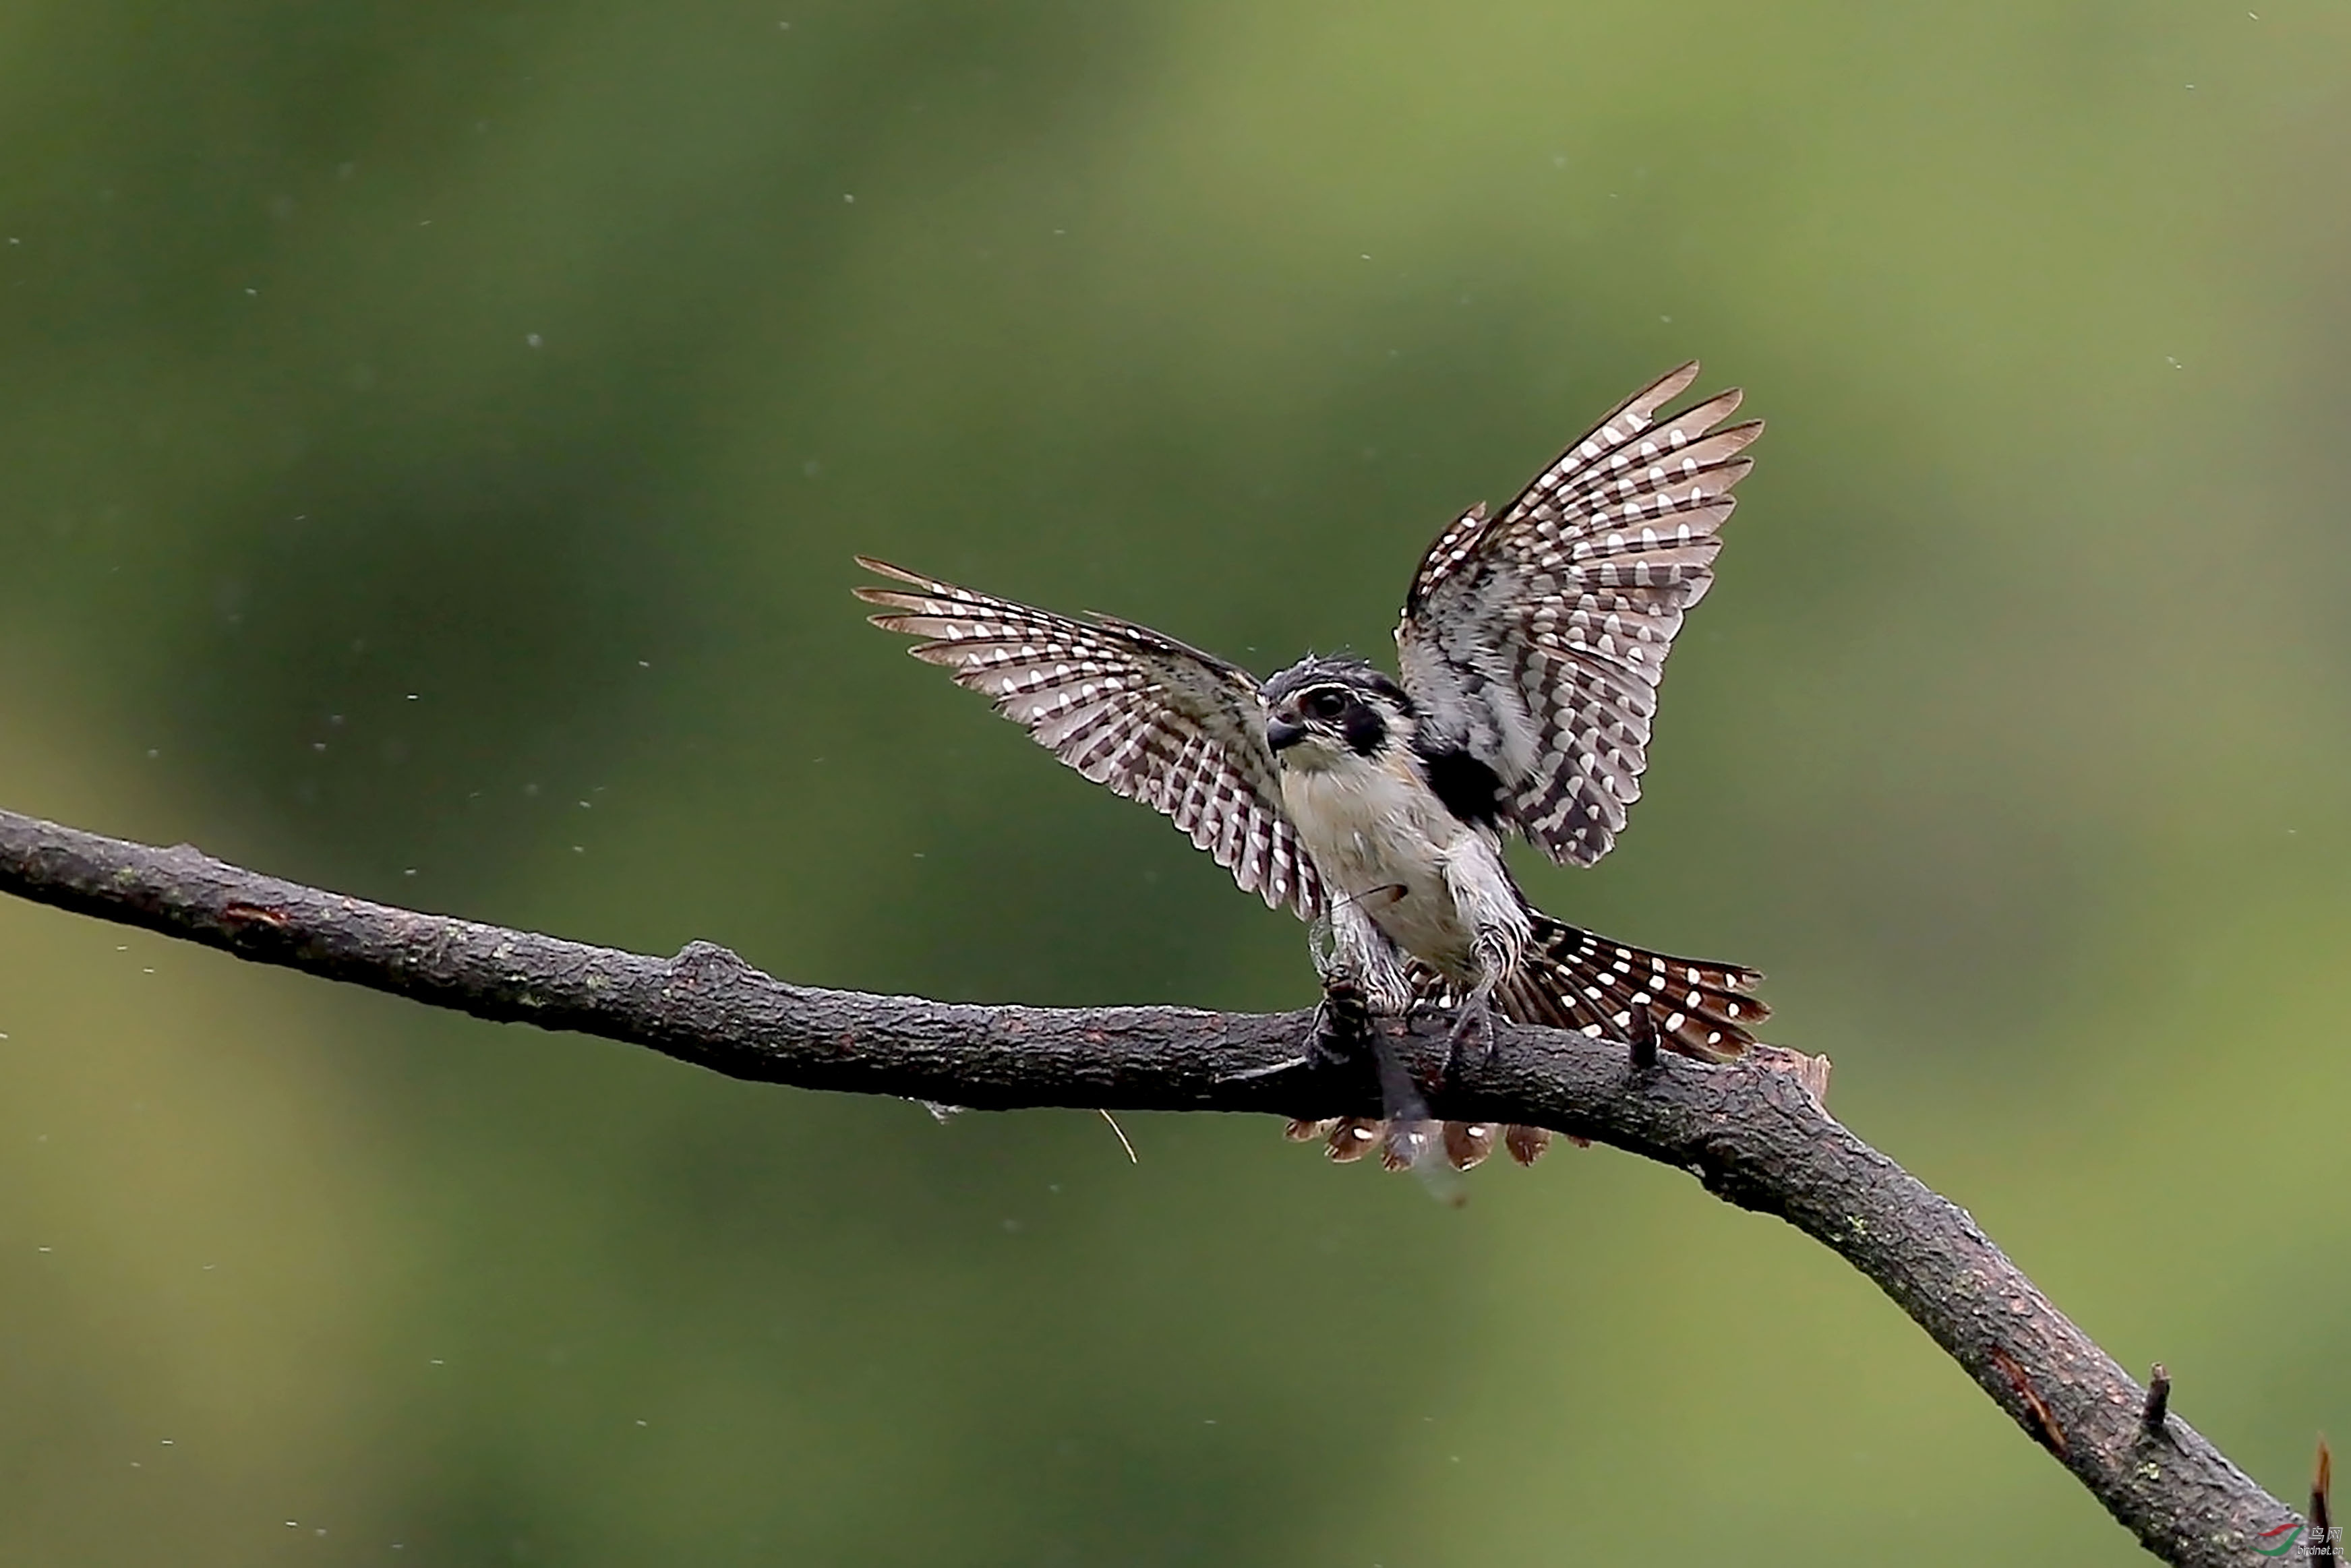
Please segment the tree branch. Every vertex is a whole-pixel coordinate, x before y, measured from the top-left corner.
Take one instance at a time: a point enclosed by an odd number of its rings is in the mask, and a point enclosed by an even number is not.
[[[1262,1113],[1308,1119],[1379,1113],[1372,1075],[1328,1066],[1240,1077],[1295,1056],[1308,1015],[1235,1015],[1172,1008],[1045,1009],[962,1005],[785,985],[706,942],[664,959],[366,902],[254,873],[182,847],[157,850],[0,810],[0,889],[45,904],[495,1020],[519,1021],[634,1043],[739,1079],[996,1109],[1053,1107]],[[1494,1061],[1444,1080],[1447,1033],[1442,1020],[1386,1024],[1437,1116],[1541,1125],[1692,1172],[1719,1198],[1783,1219],[1836,1252],[1881,1288],[2156,1555],[2177,1564],[2242,1564],[2258,1536],[2299,1520],[2199,1435],[2143,1389],[2046,1299],[1962,1211],[1837,1123],[1794,1076],[1748,1062],[1713,1068],[1669,1055],[1636,1067],[1625,1047],[1563,1032],[1504,1025]]]

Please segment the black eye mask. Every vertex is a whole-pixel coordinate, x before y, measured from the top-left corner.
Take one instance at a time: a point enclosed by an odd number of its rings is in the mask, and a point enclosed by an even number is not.
[[[1349,704],[1341,722],[1342,733],[1349,748],[1359,756],[1370,756],[1380,748],[1387,737],[1387,727],[1378,711],[1369,704],[1357,701]]]

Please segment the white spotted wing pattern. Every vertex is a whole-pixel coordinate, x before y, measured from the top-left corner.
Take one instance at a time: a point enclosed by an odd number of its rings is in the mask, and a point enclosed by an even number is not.
[[[1477,507],[1447,527],[1420,559],[1395,634],[1416,749],[1425,758],[1465,751],[1494,775],[1498,816],[1476,815],[1480,832],[1515,828],[1556,861],[1589,866],[1609,852],[1639,793],[1664,664],[1687,611],[1703,596],[1760,422],[1726,424],[1741,402],[1736,389],[1665,414],[1699,372],[1692,361],[1636,392],[1536,476],[1499,517]],[[1265,903],[1314,920],[1329,908],[1322,883],[1286,813],[1259,683],[1248,671],[1152,630],[1102,615],[1076,621],[858,557],[860,565],[899,586],[858,588],[879,627],[924,639],[909,651],[977,691],[1082,776],[1158,810]],[[1752,970],[1624,946],[1529,909],[1533,924],[1524,957],[1493,991],[1493,1004],[1510,1020],[1650,1043],[1704,1061],[1743,1052],[1770,1009],[1748,994],[1762,977]],[[1452,1122],[1442,1125],[1443,1157],[1466,1169],[1501,1145],[1520,1163],[1532,1163],[1551,1139],[1541,1129]],[[1353,1119],[1292,1124],[1292,1136],[1322,1138],[1334,1159],[1402,1160],[1385,1123]],[[1422,1000],[1458,1005],[1462,989],[1416,957],[1407,969]]]
[[[1742,396],[1732,389],[1671,416],[1658,412],[1689,387],[1699,371],[1693,361],[1641,390],[1541,472],[1498,518],[1477,507],[1450,525],[1422,557],[1396,632],[1405,685],[1424,710],[1460,716],[1468,732],[1452,737],[1497,773],[1514,824],[1553,860],[1588,866],[1608,852],[1638,796],[1663,667],[1685,613],[1710,587],[1719,528],[1736,504],[1729,492],[1752,466],[1740,454],[1763,430],[1760,420],[1724,426]]]
[[[1233,875],[1241,888],[1311,920],[1323,910],[1321,882],[1280,808],[1277,764],[1266,743],[1257,679],[1239,667],[1145,628],[1105,617],[1081,622],[938,581],[861,555],[858,564],[912,590],[860,587],[858,597],[888,612],[870,618],[879,627],[925,639],[908,651],[947,670],[958,684],[989,696],[998,709],[1082,776],[1161,811]]]

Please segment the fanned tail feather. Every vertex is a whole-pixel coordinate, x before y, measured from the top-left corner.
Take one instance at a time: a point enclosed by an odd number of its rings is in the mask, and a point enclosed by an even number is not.
[[[1437,1128],[1446,1163],[1457,1171],[1473,1168],[1492,1155],[1498,1134],[1510,1157],[1520,1165],[1532,1165],[1547,1149],[1554,1134],[1546,1129],[1487,1123],[1446,1122]],[[1412,1160],[1399,1157],[1387,1122],[1365,1118],[1338,1118],[1317,1121],[1291,1121],[1285,1128],[1285,1136],[1294,1142],[1322,1141],[1327,1157],[1336,1163],[1353,1163],[1377,1150],[1386,1169],[1409,1169]],[[1585,1140],[1570,1139],[1582,1147]]]
[[[1375,1119],[1341,1118],[1318,1121],[1305,1120],[1291,1121],[1285,1128],[1285,1136],[1297,1143],[1320,1139],[1324,1143],[1326,1156],[1336,1163],[1352,1163],[1384,1146],[1384,1124]]]
[[[1659,1047],[1701,1061],[1723,1061],[1740,1056],[1757,1042],[1752,1028],[1771,1014],[1768,1005],[1748,994],[1764,978],[1760,972],[1741,966],[1663,955],[1610,940],[1539,913],[1517,977],[1496,988],[1492,1001],[1504,1017],[1516,1023],[1572,1030],[1592,1038],[1629,1040],[1634,1031],[1634,1009],[1642,1011]],[[1469,1169],[1491,1155],[1497,1139],[1518,1164],[1531,1165],[1545,1152],[1555,1134],[1539,1127],[1451,1122],[1441,1124],[1442,1147],[1456,1169]],[[1324,1139],[1331,1158],[1346,1163],[1384,1146],[1385,1127],[1376,1121],[1353,1120],[1291,1124],[1290,1137]],[[1417,1000],[1438,1006],[1458,1006],[1461,989],[1431,967],[1411,964]]]
[[[1748,994],[1763,979],[1760,972],[1740,966],[1661,955],[1608,939],[1538,914],[1531,941],[1516,977],[1496,989],[1495,1001],[1514,1022],[1575,1030],[1593,1038],[1627,1039],[1634,1026],[1633,1010],[1642,1010],[1662,1048],[1701,1061],[1719,1061],[1740,1056],[1757,1040],[1751,1027],[1769,1016],[1769,1006]]]

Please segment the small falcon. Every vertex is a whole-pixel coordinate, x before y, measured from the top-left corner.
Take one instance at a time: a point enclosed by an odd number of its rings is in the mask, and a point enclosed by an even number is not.
[[[1353,1009],[1394,1016],[1422,1001],[1457,1007],[1456,1045],[1499,1009],[1510,1021],[1647,1041],[1705,1061],[1744,1051],[1768,1008],[1746,995],[1762,977],[1742,967],[1657,955],[1586,932],[1534,909],[1507,869],[1502,848],[1517,833],[1558,862],[1590,866],[1609,851],[1638,796],[1663,667],[1686,612],[1704,595],[1761,421],[1727,423],[1742,397],[1735,389],[1664,414],[1699,373],[1691,361],[1639,391],[1540,473],[1499,517],[1474,507],[1439,533],[1414,572],[1396,633],[1400,678],[1353,657],[1308,657],[1266,679],[1157,632],[1108,616],[1070,619],[859,557],[861,566],[902,586],[858,588],[878,627],[924,639],[909,652],[944,668],[1085,777],[1165,813],[1247,890],[1315,924],[1328,1016]],[[1458,1122],[1435,1130],[1391,1094],[1388,1119],[1292,1124],[1343,1161],[1377,1149],[1390,1166],[1409,1166],[1437,1150],[1460,1169],[1484,1159],[1498,1134],[1521,1164],[1541,1155],[1547,1132]]]

